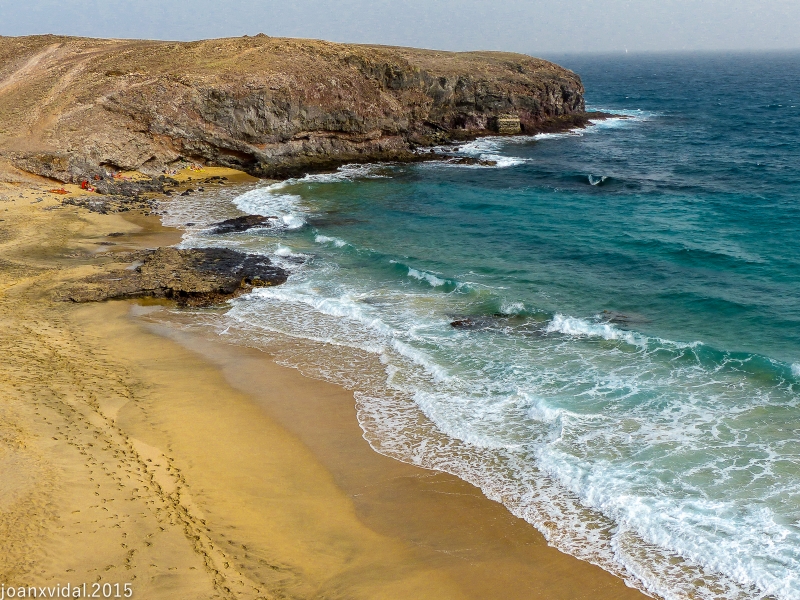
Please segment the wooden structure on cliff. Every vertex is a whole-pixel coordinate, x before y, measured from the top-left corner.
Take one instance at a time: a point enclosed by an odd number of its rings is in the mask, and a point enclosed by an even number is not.
[[[508,135],[519,134],[521,131],[521,127],[520,118],[516,115],[500,115],[492,119],[490,123],[490,128],[499,134],[504,135]]]

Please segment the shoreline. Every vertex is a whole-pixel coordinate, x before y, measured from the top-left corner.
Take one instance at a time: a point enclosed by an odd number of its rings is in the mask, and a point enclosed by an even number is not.
[[[145,329],[174,342],[217,368],[231,387],[244,394],[274,422],[299,439],[352,502],[359,521],[377,533],[415,549],[424,556],[417,558],[415,568],[431,565],[460,585],[457,597],[552,598],[624,598],[645,597],[637,590],[626,587],[621,580],[597,567],[549,547],[541,534],[530,524],[512,515],[503,505],[486,497],[478,488],[453,475],[420,467],[381,455],[370,447],[357,420],[353,393],[330,382],[307,377],[294,368],[276,364],[271,352],[218,340],[213,332],[195,332],[165,324],[164,320],[147,318],[150,311],[144,308]]]
[[[286,596],[462,598],[494,597],[601,598],[644,597],[612,575],[547,546],[541,534],[461,479],[394,461],[371,450],[356,420],[353,393],[278,365],[262,352],[160,328],[128,313],[156,309],[164,303],[123,301],[81,305],[52,302],[50,292],[66,279],[97,269],[96,249],[124,249],[177,243],[181,232],[160,225],[160,218],[133,213],[104,215],[33,199],[35,193],[0,205],[16,236],[3,240],[8,260],[0,264],[0,310],[5,332],[0,341],[9,360],[0,382],[6,401],[0,414],[0,468],[3,472],[0,503],[0,582],[19,585],[72,581],[133,582],[135,592],[152,597],[257,597]]]

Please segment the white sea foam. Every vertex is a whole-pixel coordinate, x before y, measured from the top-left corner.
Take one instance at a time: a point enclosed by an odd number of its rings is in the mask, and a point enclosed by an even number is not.
[[[515,343],[511,355],[500,337],[494,340],[454,331],[446,323],[409,308],[413,302],[385,297],[375,304],[375,291],[350,289],[321,274],[305,273],[296,281],[280,287],[260,289],[235,303],[226,323],[238,322],[241,333],[251,339],[255,328],[291,336],[300,344],[294,353],[281,342],[281,362],[350,387],[356,392],[358,416],[368,441],[379,452],[425,467],[447,471],[472,483],[541,530],[552,545],[624,577],[633,585],[668,599],[703,598],[745,599],[769,592],[782,599],[797,598],[798,582],[771,563],[768,548],[789,565],[795,560],[783,551],[796,532],[757,506],[743,514],[732,501],[682,498],[663,490],[665,484],[653,475],[666,472],[673,446],[683,452],[700,452],[719,418],[717,402],[725,406],[726,428],[734,427],[738,410],[747,411],[753,392],[737,392],[727,379],[719,381],[697,365],[653,361],[648,353],[618,353],[614,347],[587,354],[584,339],[623,340],[633,334],[671,353],[684,344],[661,343],[601,322],[557,315],[545,329],[567,336],[558,346],[545,341],[546,354]],[[703,393],[689,398],[641,396],[642,390],[678,390],[700,387]],[[644,448],[653,458],[640,457],[634,470],[618,457],[630,452],[636,457]],[[493,373],[491,365],[511,360],[512,369]],[[722,473],[712,459],[695,467]],[[556,395],[549,386],[557,382],[568,387]],[[692,475],[678,471],[672,475],[680,481]],[[440,352],[453,347],[446,365]],[[309,352],[302,343],[324,344]],[[668,462],[662,465],[655,460],[664,452]],[[735,455],[726,468],[737,468]],[[752,461],[743,468],[762,468]]]
[[[793,598],[792,589],[797,583],[797,577],[776,576],[759,563],[770,555],[771,538],[778,540],[797,538],[797,532],[777,523],[771,511],[756,507],[744,509],[732,502],[689,497],[684,499],[634,494],[626,482],[631,476],[630,472],[599,462],[596,467],[589,469],[579,467],[569,455],[559,450],[556,445],[545,445],[537,454],[538,466],[580,497],[582,505],[595,509],[612,519],[622,531],[633,532],[653,548],[666,549],[696,564],[704,564],[709,570],[728,574],[743,584],[756,586],[768,594],[784,598]],[[650,590],[662,595],[682,597],[673,590],[658,589],[652,583]],[[642,474],[653,479],[652,485],[657,489],[657,478],[650,474]]]
[[[583,319],[556,314],[551,321],[545,328],[545,331],[549,333],[558,333],[575,336],[600,337],[607,340],[620,340],[633,345],[641,346],[646,344],[646,339],[642,336],[638,334],[620,329],[608,323],[594,322]]]
[[[800,363],[795,363],[791,365],[791,369],[793,376],[798,377],[800,377]]]
[[[333,244],[335,247],[340,248],[346,246],[347,242],[338,238],[322,235],[319,234],[315,236],[315,242],[322,244]]]
[[[490,168],[507,168],[523,164],[528,161],[527,159],[505,155],[501,153],[504,142],[507,138],[491,137],[485,137],[460,145],[457,149],[458,154],[464,155],[484,161],[490,161],[496,163]],[[465,167],[478,168],[487,168],[489,165],[456,165]]]
[[[597,178],[596,178],[591,174],[589,174],[588,177],[589,182],[592,186],[596,186],[601,184],[605,182],[607,180],[607,176],[601,176]]]
[[[552,408],[541,396],[532,396],[520,390],[519,393],[526,397],[530,406],[528,410],[528,415],[534,420],[549,424],[557,424],[564,414],[564,409]]]
[[[561,548],[629,577],[635,574],[644,588],[666,597],[681,598],[690,588],[680,589],[681,573],[670,571],[676,552],[690,561],[682,563],[682,576],[709,577],[703,567],[736,575],[744,588],[727,579],[718,579],[714,593],[721,597],[747,597],[747,585],[755,585],[784,597],[791,597],[791,583],[780,585],[749,561],[725,560],[725,555],[741,557],[730,544],[724,554],[713,552],[713,536],[706,541],[693,535],[694,528],[704,526],[696,519],[713,508],[699,505],[650,504],[642,494],[626,488],[631,473],[605,468],[601,464],[589,470],[558,445],[573,442],[569,439],[595,419],[605,427],[610,422],[600,414],[582,414],[549,404],[543,397],[517,393],[495,404],[476,404],[475,398],[460,392],[416,388],[413,397],[416,406],[451,440],[440,447],[429,438],[413,443],[398,437],[416,418],[397,429],[400,410],[397,406],[389,420],[386,396],[359,394],[360,419],[372,443],[381,451],[419,464],[452,472],[480,485],[490,497],[502,499],[511,510],[541,527],[550,540]],[[576,502],[571,508],[562,491],[560,503],[550,504],[556,498],[548,495],[533,502],[521,489],[512,493],[513,488],[532,484],[528,473],[514,470],[517,481],[506,481],[474,452],[516,451],[520,444],[502,440],[492,423],[513,428],[513,409],[528,402],[527,417],[548,425],[547,444],[538,446],[537,463],[551,478],[575,494]],[[385,344],[372,346],[390,348],[432,374],[437,372],[437,363],[429,354],[398,338],[400,332],[371,310],[352,309],[353,299],[338,299],[350,307],[344,310],[316,301],[310,304],[333,316],[344,316],[386,336]],[[578,337],[592,336],[612,340],[623,339],[627,333],[612,326],[561,316],[550,330]],[[611,519],[604,527],[609,533],[605,543],[596,538],[597,534],[585,531],[586,508],[591,507]],[[568,524],[579,539],[554,532],[541,521],[544,517]],[[665,439],[666,428],[647,432],[643,420],[638,437],[646,434],[651,444]],[[445,370],[432,379],[444,386],[459,385]],[[661,559],[636,555],[650,544],[652,552],[666,552]],[[630,381],[606,382],[610,389],[622,390],[632,385]],[[683,443],[695,443],[691,431],[679,425],[675,431],[685,432]],[[391,379],[396,386],[401,369],[394,364]],[[736,539],[735,543],[750,547],[756,540]],[[696,404],[681,416],[683,420],[698,410]],[[382,365],[395,361],[383,352]],[[537,488],[542,494],[547,486],[537,480]],[[776,536],[787,536],[788,531],[776,529]],[[722,522],[712,526],[714,531],[721,531]],[[617,533],[613,533],[611,523],[617,523]],[[454,446],[455,439],[468,446]],[[471,415],[472,421],[463,420],[465,414]],[[701,589],[692,591],[706,598]],[[517,398],[534,398],[522,403]],[[684,525],[670,529],[670,523]],[[387,422],[395,423],[387,431]],[[384,423],[375,430],[378,420]]]
[[[362,179],[381,179],[389,177],[381,169],[385,169],[385,165],[370,163],[365,164],[350,164],[339,167],[336,171],[331,173],[311,174],[305,176],[301,178],[287,180],[286,185],[292,185],[299,183],[326,183],[347,182]]]
[[[441,278],[431,273],[426,272],[409,267],[408,270],[408,276],[418,280],[423,280],[429,283],[433,287],[440,287],[448,283],[447,280]]]
[[[599,131],[605,129],[611,129],[628,126],[650,120],[655,117],[659,116],[659,113],[634,109],[613,109],[592,107],[593,110],[616,116],[600,119],[590,120],[591,126],[589,130]],[[590,109],[589,114],[592,114]]]
[[[311,308],[320,315],[344,319],[366,329],[367,335],[354,336],[360,341],[357,347],[378,355],[384,355],[388,347],[423,368],[433,381],[441,382],[447,380],[449,376],[446,370],[429,357],[427,353],[402,340],[402,333],[381,317],[380,312],[370,305],[363,303],[359,295],[347,293],[337,296],[322,296],[306,284],[294,287],[285,285],[273,288],[258,288],[244,301],[244,306],[254,298],[275,300],[294,305],[304,305]],[[240,305],[230,312],[232,317],[247,321],[252,313]],[[329,342],[334,340],[331,336],[337,330],[328,326],[323,328],[329,336],[314,335],[314,339]],[[339,343],[346,343],[350,336],[343,336]],[[343,325],[339,322],[339,329]]]
[[[495,168],[507,168],[523,164],[529,161],[522,158],[499,155],[495,155],[487,159],[493,161],[495,161]]]
[[[306,223],[305,218],[301,205],[301,198],[297,195],[281,193],[285,186],[285,181],[253,189],[233,199],[234,205],[240,210],[246,213],[264,216],[277,217],[279,224],[288,229],[298,229]]]
[[[381,165],[369,164],[362,165],[344,165],[333,173],[315,174],[310,174],[300,178],[294,178],[264,186],[260,186],[233,199],[233,203],[242,211],[251,214],[277,217],[279,225],[285,229],[292,230],[302,228],[307,222],[307,213],[302,204],[302,199],[298,194],[287,193],[291,188],[302,184],[317,183],[338,183],[364,179],[383,178],[387,176],[377,172]]]
[[[351,294],[346,294],[336,297],[320,295],[313,288],[306,286],[300,286],[293,288],[289,286],[258,288],[250,295],[259,298],[277,300],[281,302],[293,304],[304,304],[324,315],[350,319],[384,335],[392,334],[392,329],[381,320],[372,314],[368,306],[359,302],[358,297]]]
[[[318,373],[356,388],[360,421],[370,442],[378,451],[428,467],[448,471],[481,486],[488,496],[501,500],[515,513],[537,526],[558,547],[628,578],[636,577],[639,586],[667,598],[749,597],[749,584],[790,599],[794,583],[782,584],[759,564],[763,552],[745,560],[739,548],[757,548],[758,538],[743,536],[727,515],[732,509],[723,504],[700,504],[690,499],[682,504],[669,496],[657,501],[646,490],[659,482],[638,479],[651,471],[646,467],[634,474],[625,466],[615,466],[603,457],[610,447],[616,452],[678,443],[681,448],[693,448],[704,435],[702,423],[715,424],[718,411],[699,406],[700,398],[653,413],[641,401],[633,402],[622,420],[606,410],[569,410],[544,394],[518,388],[496,395],[503,378],[475,379],[476,374],[456,376],[423,348],[426,330],[437,331],[437,321],[418,321],[421,315],[362,301],[371,295],[351,292],[332,295],[318,291],[309,279],[303,284],[261,290],[235,305],[233,312],[249,332],[258,323],[302,338],[335,345],[340,350]],[[580,378],[594,386],[580,393],[590,403],[612,394],[623,400],[643,386],[662,385],[660,377],[706,377],[705,371],[677,366],[661,374],[656,370],[637,384],[642,369],[661,369],[654,363],[641,363],[634,368],[624,355],[615,359],[613,347],[607,351],[606,360],[618,360],[620,373],[603,378],[593,370],[575,371],[573,385],[584,386]],[[548,328],[577,340],[551,355],[538,357],[545,361],[543,374],[524,383],[535,388],[548,380],[547,371],[581,359],[580,339],[594,337],[611,340],[623,339],[628,333],[609,325],[560,315]],[[353,364],[342,351],[353,346],[372,354],[385,377],[365,386],[343,372],[330,370],[335,363]],[[479,351],[472,336],[462,335],[454,340],[462,356],[500,356],[502,351],[482,344]],[[751,531],[774,530],[774,540],[792,533],[773,524],[775,519],[761,513],[744,518]],[[715,552],[715,531],[729,531],[732,542]],[[260,299],[276,301],[273,321],[265,306],[252,301]],[[425,430],[413,410],[421,410],[435,429]],[[296,359],[284,358],[287,364],[303,365],[308,353],[299,352]],[[691,582],[704,578],[715,582],[706,592]],[[545,426],[539,435],[529,425],[519,430],[526,419]],[[741,584],[723,576],[711,577],[709,569],[728,573]],[[406,404],[397,393],[408,394],[413,403]],[[361,365],[358,372],[369,378],[369,368]],[[414,376],[413,366],[421,368],[425,377]],[[680,569],[674,567],[678,554],[684,557]],[[701,515],[719,514],[717,523]],[[726,403],[728,419],[737,412]],[[534,457],[539,473],[525,456]],[[528,431],[520,439],[514,432]]]
[[[439,364],[426,353],[415,348],[410,344],[401,341],[395,336],[391,344],[392,348],[397,351],[400,355],[411,360],[415,364],[422,367],[431,377],[434,382],[441,383],[451,378],[446,369]]]
[[[487,136],[459,145],[454,151],[452,147],[441,146],[433,149],[437,153],[444,155],[467,156],[481,160],[494,162],[494,165],[476,165],[460,164],[456,162],[446,163],[431,163],[435,166],[452,166],[464,168],[509,168],[530,162],[531,159],[508,155],[503,151],[510,146],[528,144],[533,142],[571,137],[582,136],[588,132],[597,132],[606,129],[621,127],[650,119],[657,114],[638,110],[595,109],[601,112],[618,116],[601,119],[589,120],[589,128],[578,128],[556,133],[541,133],[533,135],[498,136]]]
[[[525,305],[521,302],[511,302],[505,301],[501,304],[500,313],[508,315],[517,315],[521,314],[525,312]]]
[[[306,256],[301,253],[297,253],[293,252],[290,248],[282,245],[278,245],[275,249],[273,253],[276,256],[284,258],[301,258]]]

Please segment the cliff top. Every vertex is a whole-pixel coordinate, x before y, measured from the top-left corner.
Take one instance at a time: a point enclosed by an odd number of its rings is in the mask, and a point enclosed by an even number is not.
[[[0,82],[19,68],[21,59],[35,59],[37,65],[43,61],[78,59],[92,61],[93,70],[117,70],[127,73],[165,74],[185,71],[208,76],[227,74],[240,75],[292,74],[306,78],[330,74],[318,68],[323,65],[329,67],[331,62],[352,57],[374,62],[401,61],[437,76],[446,76],[470,72],[489,77],[509,77],[513,79],[515,75],[562,76],[569,71],[551,62],[516,53],[489,51],[456,52],[378,45],[348,44],[306,39],[269,37],[264,35],[212,39],[192,42],[175,42],[146,40],[100,39],[50,35],[0,37]]]

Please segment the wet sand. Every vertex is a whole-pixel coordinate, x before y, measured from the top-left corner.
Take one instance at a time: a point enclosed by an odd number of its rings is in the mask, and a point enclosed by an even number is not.
[[[135,598],[629,598],[643,596],[606,572],[552,549],[532,527],[457,478],[403,464],[375,453],[361,436],[351,392],[275,364],[267,354],[155,323],[145,313],[163,306],[118,302],[80,306],[51,302],[51,292],[71,278],[92,272],[115,260],[91,258],[97,249],[121,249],[175,243],[178,236],[151,217],[90,214],[78,209],[58,209],[56,201],[14,197],[0,205],[0,333],[0,541],[0,581],[8,586],[90,582],[132,583]]]

